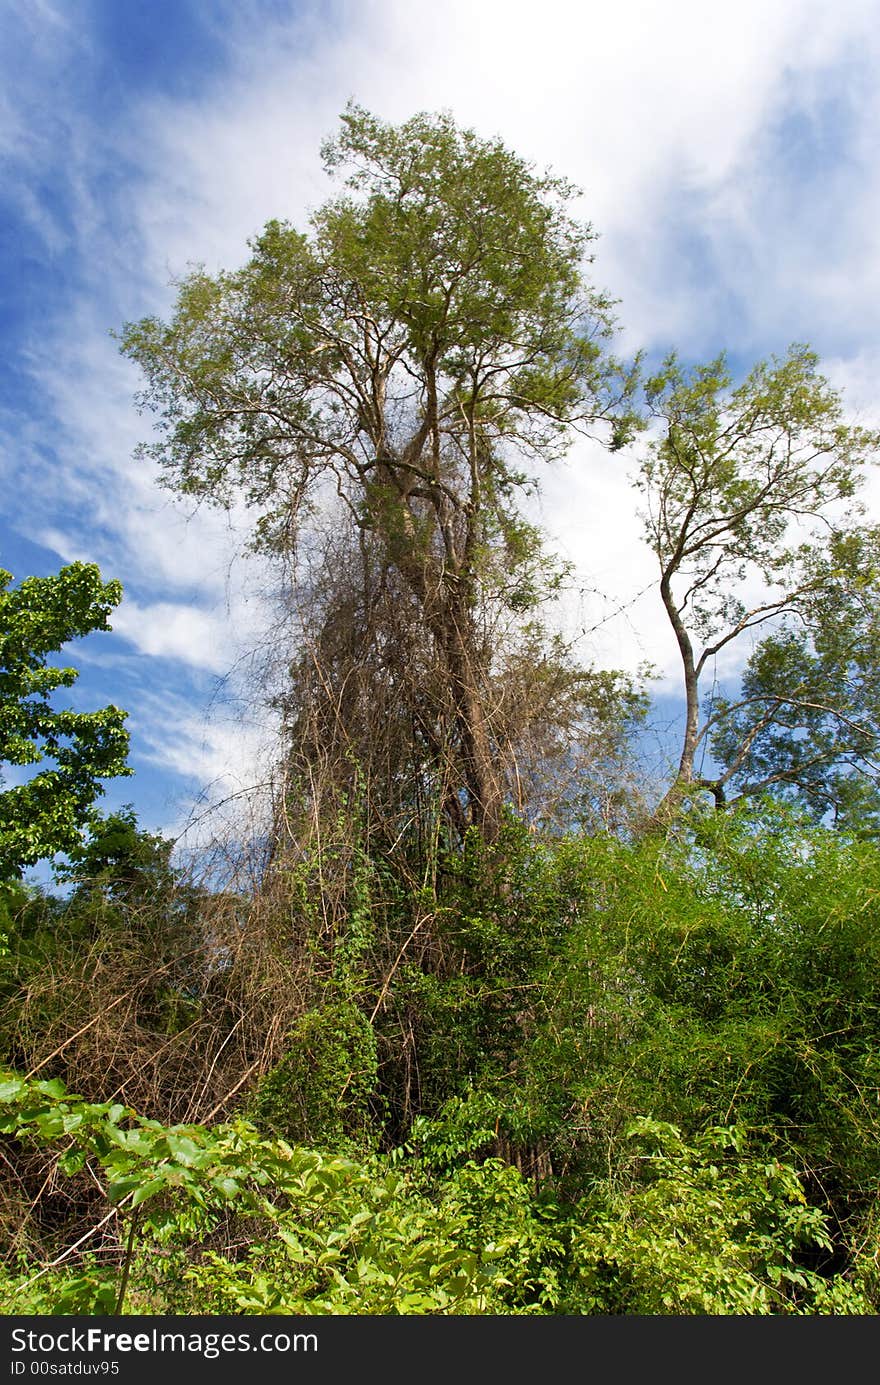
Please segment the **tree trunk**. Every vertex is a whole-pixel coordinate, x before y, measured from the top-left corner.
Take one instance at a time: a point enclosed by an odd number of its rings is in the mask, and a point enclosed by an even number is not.
[[[498,767],[492,752],[484,695],[475,650],[475,641],[470,614],[462,604],[449,599],[444,606],[438,635],[448,672],[461,750],[461,767],[469,804],[471,823],[478,827],[484,839],[490,842],[496,840],[500,830],[503,802],[503,789]]]
[[[691,784],[694,778],[694,764],[699,732],[699,692],[698,677],[692,644],[671,591],[670,573],[664,573],[660,587],[662,599],[677,640],[683,666],[686,701],[686,712],[684,736],[676,784]]]
[[[500,831],[504,796],[502,778],[493,755],[485,697],[484,678],[469,600],[470,576],[466,555],[456,561],[457,572],[439,568],[429,574],[426,559],[421,555],[413,516],[403,505],[398,515],[403,533],[386,542],[389,560],[395,566],[416,595],[443,662],[454,713],[460,757],[459,768],[467,797],[470,821],[488,842],[496,840]],[[438,513],[437,528],[443,527]],[[465,549],[470,545],[470,536],[465,542]]]

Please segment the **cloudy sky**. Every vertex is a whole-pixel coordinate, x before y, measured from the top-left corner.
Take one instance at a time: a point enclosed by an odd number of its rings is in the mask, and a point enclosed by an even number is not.
[[[63,0],[0,0],[0,324],[5,340],[0,367],[0,563],[15,575],[48,574],[73,557],[96,562],[126,587],[113,632],[75,645],[80,707],[115,701],[129,710],[135,778],[110,786],[108,805],[133,801],[147,827],[177,831],[200,794],[233,794],[253,778],[267,741],[257,715],[239,702],[248,660],[264,624],[259,572],[241,556],[242,533],[213,513],[187,513],[131,455],[150,427],[133,405],[138,372],[119,356],[110,331],[149,312],[165,313],[173,299],[169,280],[195,261],[215,270],[242,262],[248,238],[272,215],[300,221],[330,193],[317,152],[350,97],[391,121],[439,108],[581,186],[580,212],[599,232],[593,279],[620,300],[621,348],[702,359],[724,348],[737,371],[796,340],[812,343],[855,414],[876,417],[880,352],[880,28],[873,0],[740,0],[734,8],[692,0],[547,0],[527,6],[510,0]],[[626,461],[581,446],[546,480],[541,518],[576,567],[584,594],[573,616],[587,631],[584,654],[621,667],[651,659],[663,675],[674,663],[655,599],[650,555],[641,546]]]

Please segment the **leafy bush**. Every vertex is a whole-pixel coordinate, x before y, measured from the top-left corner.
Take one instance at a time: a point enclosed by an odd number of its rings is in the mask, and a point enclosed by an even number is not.
[[[631,1120],[644,1113],[694,1134],[708,1126],[738,1124],[758,1132],[768,1152],[802,1169],[812,1198],[855,1237],[880,1185],[880,857],[877,847],[808,825],[790,812],[768,804],[758,812],[690,818],[672,836],[628,845],[602,838],[563,844],[556,859],[571,898],[569,936],[541,975],[535,1022],[528,1028],[518,1063],[519,1087],[534,1130],[554,1131],[555,1164],[575,1194],[585,1180],[628,1165],[624,1133]]]
[[[502,1246],[486,1242],[473,1217],[473,1186],[465,1204],[454,1188],[430,1198],[409,1173],[384,1163],[363,1164],[262,1138],[253,1126],[241,1121],[218,1127],[164,1127],[117,1104],[89,1103],[68,1095],[58,1082],[30,1082],[10,1074],[0,1086],[0,1132],[61,1148],[58,1170],[72,1176],[89,1160],[106,1181],[109,1217],[122,1227],[118,1277],[85,1258],[74,1275],[68,1270],[6,1276],[7,1312],[107,1312],[112,1291],[118,1312],[126,1301],[136,1312],[364,1313],[483,1312],[502,1301],[508,1282],[501,1262],[517,1239],[508,1235]],[[511,1192],[511,1171],[500,1168],[479,1173],[497,1201]],[[223,1251],[223,1237],[233,1226],[236,1251]],[[173,1285],[182,1277],[188,1287],[182,1292]]]
[[[596,1216],[574,1239],[573,1255],[580,1272],[579,1299],[581,1311],[634,1314],[738,1314],[759,1315],[815,1311],[816,1303],[834,1302],[833,1312],[872,1313],[869,1302],[845,1280],[837,1278],[832,1291],[825,1278],[803,1267],[800,1257],[805,1248],[831,1248],[826,1221],[818,1209],[808,1205],[802,1186],[792,1167],[745,1153],[742,1131],[711,1128],[689,1145],[674,1126],[642,1119],[631,1127],[629,1137],[638,1142],[641,1166],[639,1184],[623,1192],[612,1190]]]
[[[325,1145],[364,1135],[368,1116],[367,1102],[376,1085],[377,1062],[375,1038],[371,1024],[352,1002],[337,999],[304,1013],[291,1028],[285,1042],[285,1056],[259,1084],[249,1106],[256,1124],[270,1133],[295,1142]]]
[[[441,1141],[432,1160],[430,1139],[408,1151],[359,1162],[265,1139],[249,1124],[165,1127],[114,1103],[89,1103],[67,1094],[58,1082],[27,1081],[11,1074],[0,1084],[0,1133],[56,1149],[58,1173],[74,1176],[87,1165],[106,1189],[107,1210],[89,1232],[46,1265],[24,1257],[0,1276],[6,1311],[37,1313],[289,1313],[296,1314],[757,1313],[800,1312],[870,1313],[872,1300],[842,1276],[827,1280],[801,1264],[802,1251],[830,1246],[826,1220],[807,1201],[794,1169],[746,1152],[737,1130],[710,1131],[689,1144],[673,1126],[642,1120],[631,1133],[640,1141],[639,1176],[628,1190],[598,1184],[588,1199],[568,1208],[534,1191],[515,1169],[494,1159],[450,1165]],[[100,1256],[95,1238],[103,1230],[107,1239]]]

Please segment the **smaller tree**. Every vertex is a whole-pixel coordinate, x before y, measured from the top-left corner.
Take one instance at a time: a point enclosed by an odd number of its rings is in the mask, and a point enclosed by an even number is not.
[[[713,756],[721,768],[718,784],[733,787],[741,797],[771,790],[800,803],[820,820],[829,815],[838,826],[876,832],[880,826],[880,528],[867,527],[832,535],[826,547],[804,549],[799,562],[800,597],[792,617],[758,644],[745,669],[738,698],[717,700],[709,725]]]
[[[68,861],[55,869],[56,879],[74,883],[77,895],[88,896],[98,893],[115,902],[139,900],[169,892],[176,884],[171,859],[175,841],[139,828],[133,805],[127,804],[115,813],[104,815],[94,812],[90,815],[88,837],[67,852]]]
[[[22,783],[0,790],[0,881],[18,878],[25,867],[59,853],[78,850],[96,798],[104,792],[101,780],[132,773],[126,762],[129,739],[123,724],[127,714],[114,705],[89,713],[53,706],[53,694],[74,684],[78,675],[74,668],[49,666],[45,658],[72,640],[97,630],[109,630],[108,615],[121,599],[122,587],[117,581],[104,582],[96,565],[74,562],[48,578],[27,577],[15,590],[9,590],[12,574],[0,568],[0,784],[3,766],[30,766],[52,762]]]
[[[673,355],[647,386],[648,409],[663,431],[650,445],[636,482],[648,501],[644,516],[647,538],[659,561],[661,598],[677,642],[683,670],[686,716],[675,789],[692,785],[712,790],[720,802],[724,795],[722,778],[703,779],[695,773],[696,754],[717,719],[701,720],[701,678],[722,650],[749,631],[798,610],[807,597],[815,604],[829,587],[831,569],[804,569],[803,554],[826,530],[846,528],[856,507],[851,502],[861,480],[861,469],[878,446],[878,435],[844,424],[841,399],[817,370],[817,356],[806,347],[794,345],[785,357],[758,364],[736,389],[723,357],[686,373]],[[728,766],[737,758],[737,748],[725,746]],[[750,728],[740,721],[740,729],[747,737]]]

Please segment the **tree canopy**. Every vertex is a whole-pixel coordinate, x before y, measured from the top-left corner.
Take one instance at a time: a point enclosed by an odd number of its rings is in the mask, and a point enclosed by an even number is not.
[[[419,115],[395,128],[352,106],[323,152],[328,171],[347,173],[343,192],[316,211],[306,234],[278,221],[268,223],[243,269],[211,277],[198,269],[182,282],[171,321],[145,320],[127,327],[122,347],[146,372],[145,402],[159,414],[163,434],[152,448],[173,488],[223,504],[239,493],[258,511],[256,541],[279,553],[318,544],[316,521],[334,501],[351,530],[345,603],[362,607],[359,665],[370,669],[373,705],[386,701],[382,649],[393,643],[412,650],[404,704],[420,761],[451,820],[496,834],[505,790],[503,768],[519,735],[499,714],[504,699],[493,684],[500,653],[491,615],[500,608],[522,614],[538,605],[550,579],[537,531],[522,518],[517,499],[530,484],[526,465],[558,456],[575,428],[624,416],[629,382],[605,350],[612,325],[609,301],[584,278],[592,231],[567,214],[573,189],[560,179],[539,175],[501,144],[458,128],[449,116]],[[353,671],[350,662],[338,684],[322,667],[318,676],[336,693]],[[325,630],[340,621],[332,600],[322,608]],[[375,727],[359,739],[362,753],[375,737]],[[529,708],[532,719],[548,712],[546,704]]]
[[[102,582],[97,566],[74,562],[48,578],[29,577],[10,591],[11,573],[0,569],[0,764],[25,768],[48,760],[52,764],[0,793],[0,881],[18,876],[24,867],[79,846],[95,799],[104,792],[101,780],[132,773],[126,763],[129,740],[124,724],[126,714],[113,704],[92,713],[54,706],[53,694],[76,683],[77,672],[73,667],[48,665],[46,658],[69,641],[95,631],[111,629],[107,618],[123,594],[118,581]]]
[[[841,398],[819,372],[817,356],[805,346],[792,346],[786,356],[759,363],[736,387],[724,357],[686,371],[673,355],[646,385],[647,405],[661,432],[649,444],[640,465],[638,485],[646,501],[644,520],[647,538],[659,562],[661,598],[676,639],[682,664],[686,710],[677,784],[686,787],[700,778],[694,769],[698,747],[713,731],[725,760],[722,774],[703,783],[722,798],[725,786],[759,750],[755,738],[767,746],[767,704],[749,691],[733,716],[728,702],[720,701],[701,725],[700,681],[720,653],[747,633],[790,614],[810,610],[813,622],[840,606],[837,563],[804,560],[816,543],[837,532],[838,547],[853,530],[859,509],[852,501],[878,448],[878,435],[846,423]],[[847,715],[842,705],[838,724],[842,729]],[[774,781],[762,773],[760,788]]]
[[[828,815],[835,824],[857,832],[877,831],[880,814],[880,682],[880,533],[874,526],[861,526],[850,531],[832,532],[825,544],[800,549],[791,612],[787,621],[758,644],[745,666],[738,694],[717,700],[709,726],[713,756],[723,768],[720,780],[743,795],[772,791],[801,803],[820,819]]]

